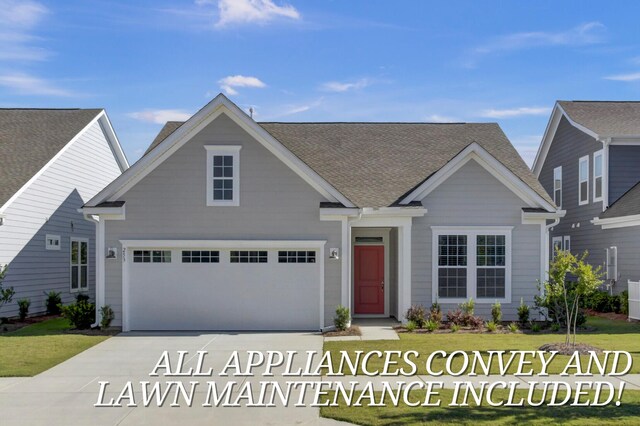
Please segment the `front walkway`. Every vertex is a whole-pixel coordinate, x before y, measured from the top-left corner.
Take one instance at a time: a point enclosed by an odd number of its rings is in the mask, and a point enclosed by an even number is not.
[[[400,325],[398,321],[392,318],[373,318],[369,319],[359,318],[352,320],[352,325],[358,326],[361,332],[361,336],[345,336],[325,337],[325,341],[372,340],[399,340],[399,337],[393,327]]]

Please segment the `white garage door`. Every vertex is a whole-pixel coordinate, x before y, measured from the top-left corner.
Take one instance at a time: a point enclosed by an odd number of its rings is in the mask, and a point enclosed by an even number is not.
[[[129,246],[126,250],[124,294],[128,294],[128,303],[124,303],[124,328],[132,330],[318,330],[321,326],[321,307],[323,303],[323,266],[322,255],[324,242],[252,242],[250,247],[245,241],[234,246],[227,242],[182,242],[182,246],[172,247],[165,241],[147,242],[144,247]]]

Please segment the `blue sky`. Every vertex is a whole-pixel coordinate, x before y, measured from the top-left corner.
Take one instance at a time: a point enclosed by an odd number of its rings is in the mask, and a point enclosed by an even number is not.
[[[555,99],[640,100],[640,31],[637,22],[639,2],[531,1],[321,1],[275,0],[119,1],[85,0],[70,1],[0,0],[0,107],[105,107],[130,160],[136,161],[166,120],[184,120],[221,91],[244,109],[254,108],[257,121],[497,121],[527,161],[532,162]]]

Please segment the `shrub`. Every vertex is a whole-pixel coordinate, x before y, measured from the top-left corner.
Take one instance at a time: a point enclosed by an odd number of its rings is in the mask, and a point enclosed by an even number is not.
[[[474,299],[469,299],[468,301],[463,303],[459,306],[463,313],[470,315],[474,315],[474,308],[475,304],[473,300]]]
[[[626,315],[628,315],[629,311],[629,295],[628,290],[624,290],[620,295],[620,313]]]
[[[17,302],[19,309],[19,317],[21,321],[24,321],[28,314],[30,305],[30,299],[26,298],[22,299],[19,299]]]
[[[110,328],[109,327],[110,325],[115,316],[113,311],[110,305],[105,305],[100,308],[101,318],[100,325],[102,329]]]
[[[437,322],[438,324],[442,323],[442,313],[441,308],[438,302],[434,302],[431,307],[430,310],[430,314],[429,316],[431,321]]]
[[[497,330],[497,324],[495,321],[491,321],[486,324],[486,327],[489,332],[496,332]]]
[[[598,290],[588,295],[582,299],[581,306],[585,308],[594,310],[594,311],[606,313],[610,312],[621,313],[622,309],[623,299],[622,295],[611,295],[605,291]]]
[[[518,314],[519,322],[524,325],[525,324],[529,321],[530,311],[530,309],[528,305],[524,304],[523,298],[521,298],[521,302],[519,307],[518,308]]]
[[[557,323],[553,323],[551,326],[551,330],[552,332],[556,332],[560,331],[560,325]]]
[[[342,331],[347,329],[351,320],[349,308],[339,305],[336,309],[336,315],[334,319],[334,324],[337,330]]]
[[[513,333],[516,333],[518,330],[519,332],[519,328],[517,324],[518,323],[512,322],[508,325],[508,330]]]
[[[447,312],[446,316],[449,323],[457,325],[462,325],[464,321],[464,316],[463,312],[459,309],[454,310],[456,311],[451,311]]]
[[[460,327],[460,326],[456,324],[452,324],[451,327],[450,326],[452,332],[454,333],[458,331],[459,331]]]
[[[60,315],[60,309],[59,305],[62,303],[61,296],[61,292],[50,291],[45,293],[46,297],[46,311],[48,315]]]
[[[83,302],[88,302],[90,301],[90,297],[88,294],[82,293],[78,293],[76,296],[76,302],[80,302],[85,301]]]
[[[500,323],[500,322],[502,318],[501,305],[499,302],[496,302],[492,305],[491,310],[491,314],[493,322],[497,324]]]
[[[6,275],[8,268],[8,264],[3,267],[0,265],[0,308],[5,304],[11,302],[15,293],[13,287],[3,288],[3,281]]]
[[[412,305],[407,311],[405,318],[409,321],[413,321],[418,328],[423,328],[426,322],[426,310],[424,306],[420,305]]]
[[[541,327],[540,324],[536,323],[534,323],[531,328],[532,332],[536,332],[536,333],[541,331]]]
[[[427,331],[432,332],[438,329],[440,323],[433,320],[428,320],[425,325],[425,327]]]
[[[62,315],[66,318],[78,329],[89,329],[95,318],[95,305],[85,300],[82,300],[66,306],[61,306]]]
[[[484,326],[484,321],[482,317],[469,315],[466,319],[467,325],[477,330],[482,330]]]
[[[410,320],[405,324],[405,328],[408,332],[412,332],[416,330],[417,326],[417,325],[414,321]]]

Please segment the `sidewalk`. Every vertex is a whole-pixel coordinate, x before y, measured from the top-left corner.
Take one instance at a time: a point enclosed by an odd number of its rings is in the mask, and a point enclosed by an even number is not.
[[[364,319],[360,318],[352,321],[354,322],[352,324],[359,327],[361,332],[361,336],[347,336],[325,337],[325,341],[351,341],[358,340],[363,341],[386,340],[399,340],[399,336],[392,327],[400,324],[400,323],[390,318],[384,318],[378,319],[374,318],[370,319]]]

